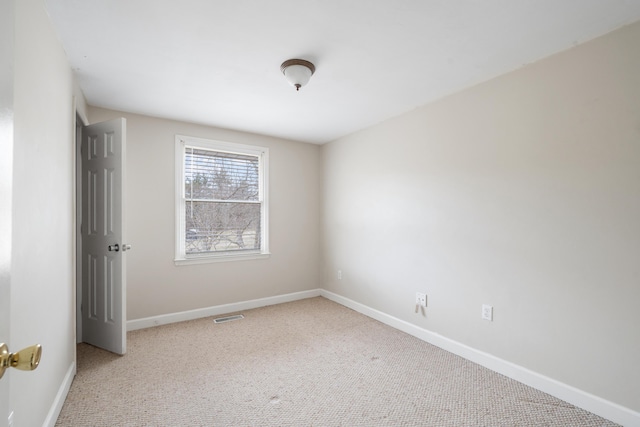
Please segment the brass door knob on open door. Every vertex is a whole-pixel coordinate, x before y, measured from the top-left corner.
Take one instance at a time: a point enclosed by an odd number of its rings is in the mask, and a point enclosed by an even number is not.
[[[12,367],[21,370],[31,371],[37,368],[40,362],[42,351],[41,345],[37,344],[23,349],[16,353],[9,353],[7,345],[1,342],[0,347],[0,377],[1,379],[6,369]]]

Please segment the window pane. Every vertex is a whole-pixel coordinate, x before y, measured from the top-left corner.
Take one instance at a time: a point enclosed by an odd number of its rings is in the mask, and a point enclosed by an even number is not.
[[[261,217],[261,205],[256,203],[202,202],[186,202],[186,254],[209,252],[259,250],[261,246],[260,241],[261,231],[260,227]]]
[[[259,201],[259,158],[256,156],[218,152],[187,147],[185,154],[185,194],[187,199],[224,200],[236,200]]]

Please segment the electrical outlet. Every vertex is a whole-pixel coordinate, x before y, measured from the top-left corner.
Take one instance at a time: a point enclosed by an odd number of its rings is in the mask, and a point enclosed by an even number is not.
[[[427,307],[427,297],[425,293],[416,292],[416,304],[423,307]]]
[[[494,320],[493,319],[493,307],[489,305],[483,303],[482,308],[482,319],[490,321]]]
[[[338,280],[342,280],[342,270],[337,270],[337,278]]]

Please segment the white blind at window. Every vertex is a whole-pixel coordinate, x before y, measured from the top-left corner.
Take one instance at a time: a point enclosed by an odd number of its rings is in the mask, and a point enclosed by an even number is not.
[[[229,153],[190,147],[185,147],[184,180],[185,208],[185,248],[187,254],[239,251],[254,251],[260,249],[261,224],[261,209],[259,157],[245,154]]]

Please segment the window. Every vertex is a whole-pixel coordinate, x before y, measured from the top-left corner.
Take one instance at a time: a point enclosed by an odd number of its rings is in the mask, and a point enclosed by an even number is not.
[[[268,207],[267,200],[268,148],[230,143],[176,135],[176,264],[185,264],[254,258],[268,256]]]

